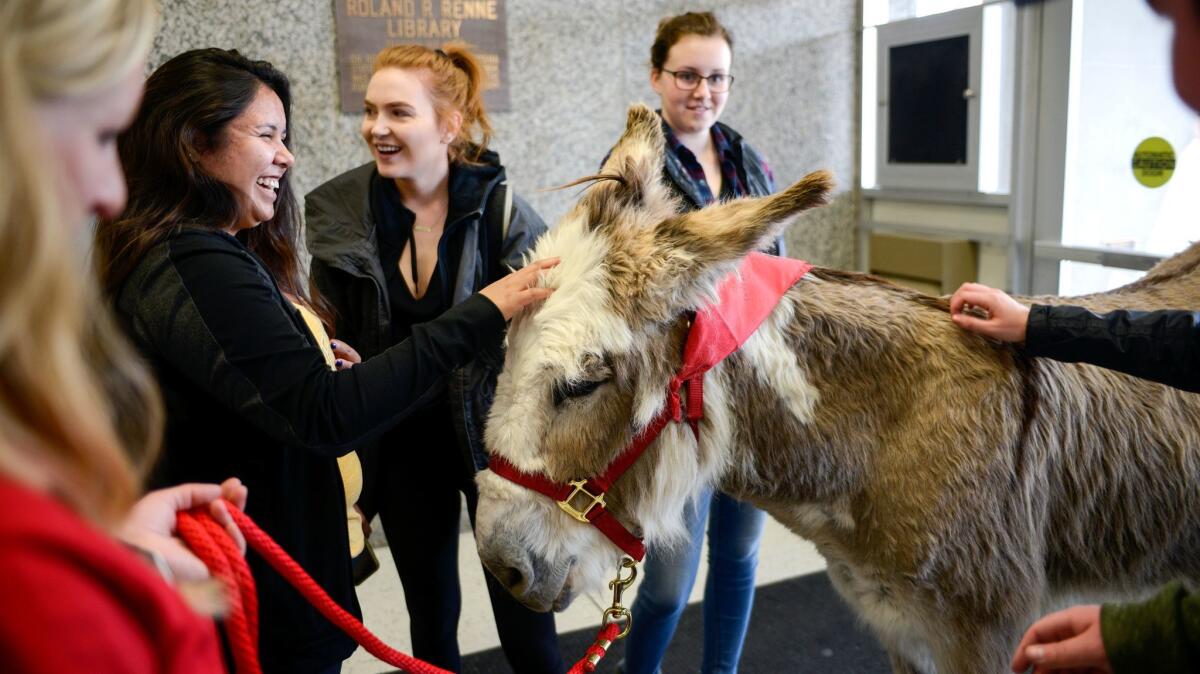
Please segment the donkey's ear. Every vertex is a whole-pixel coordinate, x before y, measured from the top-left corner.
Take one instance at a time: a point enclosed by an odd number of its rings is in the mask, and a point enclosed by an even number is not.
[[[675,211],[674,199],[662,180],[663,155],[665,146],[661,120],[657,114],[645,106],[637,103],[629,108],[625,131],[603,165],[600,176],[611,179],[596,184],[595,188],[588,191],[577,206],[594,228],[623,221],[622,215],[632,210],[652,214],[654,223]]]
[[[605,161],[601,173],[620,176],[626,184],[639,183],[643,185],[660,182],[665,142],[661,126],[662,122],[657,114],[644,105],[637,104],[629,106],[625,130]]]
[[[763,198],[743,198],[668,218],[661,222],[654,232],[653,254],[657,259],[651,268],[662,271],[643,286],[643,299],[654,305],[652,295],[665,290],[664,298],[682,299],[691,304],[701,304],[717,280],[734,269],[737,263],[749,253],[766,247],[803,211],[826,203],[834,182],[830,172],[822,170],[813,172],[781,192]]]
[[[663,221],[657,229],[656,236],[666,249],[684,249],[699,267],[737,260],[750,252],[765,247],[791,223],[799,213],[815,206],[824,205],[833,186],[833,177],[828,171],[820,170],[811,173],[781,192],[762,198],[743,198],[693,211]]]

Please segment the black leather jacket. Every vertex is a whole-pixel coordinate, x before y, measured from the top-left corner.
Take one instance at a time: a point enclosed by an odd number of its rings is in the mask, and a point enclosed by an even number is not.
[[[376,228],[369,201],[370,183],[376,169],[372,162],[337,176],[309,193],[305,199],[307,248],[312,256],[310,273],[313,282],[337,311],[335,334],[357,349],[364,359],[389,347],[391,338],[391,311],[384,272],[381,266]],[[524,200],[513,194],[507,237],[497,236],[503,223],[494,221],[502,214],[505,171],[494,151],[483,155],[483,166],[470,168],[467,192],[453,195],[451,200],[471,203],[474,207],[446,224],[439,251],[439,260],[450,260],[458,269],[445,292],[456,305],[513,268],[523,267],[523,256],[546,230],[546,224]],[[496,377],[503,363],[503,343],[499,338],[479,353],[473,362],[451,373],[445,382],[463,458],[476,471],[486,468],[487,457],[482,438],[483,428],[491,403]],[[500,250],[489,250],[500,240]]]
[[[1162,310],[1150,312],[1119,310],[1100,315],[1081,307],[1033,305],[1029,317],[1026,338],[1026,350],[1030,355],[1047,357],[1064,362],[1082,362],[1096,365],[1192,392],[1200,391],[1200,313],[1180,310]]]

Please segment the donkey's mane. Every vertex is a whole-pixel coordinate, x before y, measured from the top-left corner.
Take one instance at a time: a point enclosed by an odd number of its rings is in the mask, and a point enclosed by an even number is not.
[[[915,290],[898,285],[891,281],[874,275],[858,272],[840,270],[824,267],[813,267],[809,273],[814,277],[823,281],[848,285],[880,288],[895,295],[904,300],[943,312],[949,313],[949,302],[946,298],[930,296]]]
[[[1200,243],[1193,244],[1183,251],[1157,264],[1141,278],[1131,283],[1103,294],[1117,294],[1134,293],[1190,279],[1200,267]]]
[[[1022,299],[1048,305],[1071,304],[1078,305],[1100,312],[1122,309],[1149,310],[1162,309],[1195,309],[1200,292],[1200,242],[1158,263],[1141,278],[1131,283],[1106,291],[1074,296],[1030,296]]]
[[[1100,312],[1116,308],[1133,308],[1142,309],[1191,307],[1195,303],[1194,297],[1200,294],[1200,243],[1196,243],[1183,251],[1159,263],[1138,280],[1120,287],[1105,291],[1070,297],[1054,296],[1030,296],[1018,299],[1045,304],[1079,304]],[[824,281],[846,285],[880,288],[909,303],[914,303],[943,312],[949,313],[949,303],[947,297],[934,297],[896,284],[886,279],[870,274],[814,266],[809,274]]]

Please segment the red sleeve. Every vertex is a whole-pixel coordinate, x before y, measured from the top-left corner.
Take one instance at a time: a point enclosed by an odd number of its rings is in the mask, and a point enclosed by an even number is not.
[[[0,605],[6,608],[0,612],[0,651],[5,654],[6,666],[31,674],[83,671],[98,673],[150,674],[156,670],[154,649],[136,621],[105,587],[85,575],[57,555],[43,554],[37,550],[9,550],[0,553]]]
[[[171,587],[137,557],[42,496],[6,487],[0,478],[0,669],[25,674],[57,674],[68,671],[107,674],[207,674],[224,671],[213,620],[195,614]]]

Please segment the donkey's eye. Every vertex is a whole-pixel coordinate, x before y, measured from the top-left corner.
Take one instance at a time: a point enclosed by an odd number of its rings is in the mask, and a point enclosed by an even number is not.
[[[599,388],[606,380],[596,380],[592,381],[584,380],[580,381],[562,381],[555,384],[554,391],[554,404],[557,408],[564,402],[569,399],[581,398],[591,394]]]

